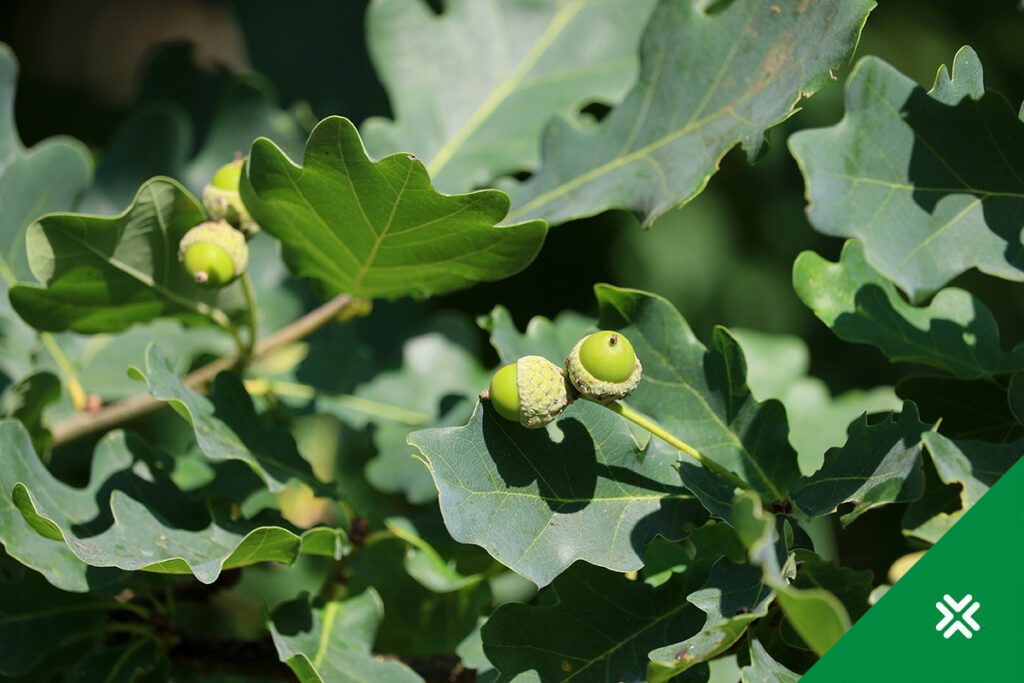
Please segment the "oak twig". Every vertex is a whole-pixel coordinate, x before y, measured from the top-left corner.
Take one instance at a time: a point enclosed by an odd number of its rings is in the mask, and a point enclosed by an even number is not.
[[[112,404],[93,412],[80,412],[56,424],[52,429],[54,447],[70,442],[93,433],[110,429],[125,422],[145,415],[165,404],[147,394],[141,394]],[[253,349],[251,358],[258,358],[289,344],[304,338],[352,308],[365,309],[365,303],[349,294],[340,294],[292,323],[256,343]],[[219,372],[234,369],[239,363],[240,357],[236,354],[218,359],[183,377],[183,385],[203,392]]]

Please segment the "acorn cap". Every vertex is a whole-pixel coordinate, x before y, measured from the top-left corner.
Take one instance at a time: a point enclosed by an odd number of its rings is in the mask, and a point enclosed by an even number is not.
[[[192,245],[202,243],[214,244],[225,249],[231,259],[234,269],[234,276],[238,278],[245,270],[248,259],[248,246],[244,235],[225,221],[207,221],[192,228],[183,236],[179,244],[179,260],[183,260],[185,252]]]
[[[565,362],[566,373],[572,384],[582,397],[600,404],[607,404],[626,397],[638,386],[642,375],[642,364],[636,359],[632,374],[626,379],[621,382],[603,381],[593,376],[584,366],[580,359],[580,348],[591,335],[588,335],[578,341]]]
[[[255,223],[241,199],[238,189],[227,189],[218,187],[211,182],[204,187],[202,195],[202,203],[212,221],[223,220],[240,230],[249,238],[259,232],[259,226]],[[234,162],[240,165],[244,162],[240,159]]]
[[[569,402],[567,382],[562,368],[542,356],[523,356],[517,360],[517,385],[520,403],[520,424],[524,427],[532,429],[542,427],[555,419],[565,408]]]

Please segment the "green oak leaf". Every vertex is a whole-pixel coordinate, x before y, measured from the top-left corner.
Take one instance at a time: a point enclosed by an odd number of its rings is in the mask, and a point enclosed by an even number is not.
[[[251,398],[237,377],[225,371],[214,379],[212,396],[208,398],[183,384],[161,349],[152,342],[147,349],[144,370],[132,366],[128,371],[133,378],[146,382],[149,392],[154,398],[168,402],[193,427],[199,446],[210,460],[238,460],[244,462],[264,481],[271,492],[280,492],[289,479],[296,478],[312,487],[318,495],[331,495],[332,490],[316,478],[309,463],[299,454],[294,440],[287,431],[268,427],[255,412]]]
[[[964,290],[949,287],[940,291],[927,306],[915,306],[905,302],[891,282],[868,262],[863,241],[852,240],[845,243],[839,263],[833,263],[812,252],[802,252],[794,263],[793,274],[794,289],[803,302],[843,340],[875,345],[893,361],[921,363],[947,370],[963,378],[985,377],[1024,368],[1024,344],[1020,344],[1009,353],[1002,350],[997,323],[992,314],[983,303]]]
[[[102,681],[102,683],[137,683],[141,681],[165,680],[168,675],[166,654],[161,650],[157,640],[143,638],[130,641],[126,644],[110,647],[105,647],[93,653],[83,661],[72,667],[65,665],[64,669],[69,672],[70,680],[91,681]]]
[[[554,119],[544,133],[542,166],[532,178],[512,189],[513,209],[507,220],[541,217],[553,225],[618,207],[632,208],[648,226],[656,217],[701,192],[727,151],[740,142],[752,159],[762,151],[768,128],[791,116],[798,101],[830,82],[833,70],[848,61],[856,45],[862,25],[874,3],[869,0],[800,2],[787,0],[772,4],[754,0],[735,0],[712,8],[703,0],[661,0],[642,39],[640,80],[618,105],[596,126],[585,126],[564,117]]]
[[[782,544],[774,516],[765,512],[760,499],[753,492],[741,491],[734,500],[733,523],[748,550],[750,561],[761,566],[765,584],[775,591],[777,601],[791,625],[816,654],[822,655],[850,628],[851,619],[844,605],[836,595],[822,587],[798,588],[790,584],[796,573],[796,559],[793,552]]]
[[[367,14],[369,48],[377,71],[390,94],[395,122],[372,117],[361,128],[368,152],[377,157],[399,152],[412,152],[424,161],[436,187],[445,192],[462,192],[491,183],[499,175],[534,169],[539,165],[540,136],[545,125],[554,114],[574,115],[579,108],[593,101],[614,105],[636,80],[638,40],[655,0],[562,0],[540,3],[529,0],[447,0],[439,17],[421,0],[374,0]]]
[[[553,320],[537,316],[528,321],[525,333],[520,333],[516,328],[510,312],[502,306],[497,306],[486,316],[481,316],[478,322],[481,328],[489,333],[492,345],[498,353],[502,364],[512,363],[524,355],[539,355],[559,365],[563,365],[566,358],[578,340],[587,334],[596,331],[594,319],[569,311],[563,311]]]
[[[0,581],[0,674],[6,678],[29,673],[46,658],[54,656],[63,648],[76,641],[95,642],[99,640],[108,614],[118,607],[112,599],[90,594],[72,593],[56,589],[34,571],[25,571],[15,581]]]
[[[207,219],[202,208],[175,180],[155,177],[140,188],[131,206],[122,215],[108,218],[81,214],[50,214],[28,227],[27,242],[30,267],[44,287],[19,285],[10,290],[11,303],[20,316],[39,330],[69,330],[87,334],[121,331],[136,323],[167,316],[191,323],[209,320],[223,327],[231,327],[231,319],[245,315],[242,287],[238,282],[216,291],[198,286],[178,262],[178,243],[188,230]]]
[[[776,399],[757,403],[746,383],[746,364],[740,344],[723,328],[716,328],[710,347],[703,347],[678,311],[666,299],[644,292],[598,285],[595,289],[600,308],[599,324],[601,328],[618,330],[629,339],[643,367],[643,378],[638,387],[625,401],[630,407],[654,419],[671,433],[750,484],[768,500],[787,500],[789,489],[799,475],[796,455],[787,439],[788,429],[784,407]]]
[[[813,517],[832,513],[844,502],[854,502],[853,508],[842,515],[841,520],[845,527],[871,508],[891,503],[912,501],[920,496],[923,484],[920,466],[922,436],[933,427],[920,421],[914,404],[906,403],[901,413],[892,415],[877,424],[870,424],[863,418],[851,424],[847,442],[841,448],[833,448],[826,452],[823,466],[810,476],[802,478],[794,487],[791,500],[800,510]]]
[[[1024,250],[1021,243],[1019,215],[1024,202],[1024,127],[1017,111],[999,94],[985,91],[980,60],[972,49],[964,46],[954,58],[952,77],[943,65],[928,93],[883,60],[868,57],[860,61],[846,84],[846,115],[840,123],[829,128],[798,132],[788,142],[805,175],[810,220],[817,230],[831,235],[861,238],[867,261],[917,301],[925,299],[956,276],[972,268],[1009,280],[1024,281]]]
[[[697,633],[681,641],[652,650],[649,654],[651,664],[646,681],[650,683],[666,681],[699,663],[711,660],[727,650],[742,636],[751,622],[767,615],[769,607],[775,596],[774,592],[763,583],[762,569],[748,564],[735,564],[723,558],[713,567],[710,577],[701,589],[690,594],[686,599],[706,614],[706,621]]]
[[[1007,389],[991,379],[964,380],[946,376],[912,375],[899,381],[895,390],[902,399],[915,402],[923,422],[938,423],[937,431],[952,439],[975,439],[1000,443],[1015,440],[1024,434],[1024,429],[1013,414],[1007,400]]]
[[[502,228],[494,227],[508,213],[508,195],[492,189],[461,195],[445,196],[434,191],[422,162],[410,154],[396,154],[373,163],[367,156],[354,125],[340,116],[321,120],[308,139],[302,166],[297,166],[271,141],[261,137],[253,143],[241,185],[242,198],[261,228],[284,243],[285,259],[294,275],[313,277],[330,295],[345,292],[364,299],[430,295],[507,277],[525,268],[539,251],[547,230],[540,220]]]
[[[750,664],[741,668],[741,683],[797,683],[801,675],[793,672],[772,658],[757,638],[751,638],[749,642]]]
[[[206,504],[192,502],[166,478],[145,464],[152,454],[139,438],[121,431],[109,432],[96,446],[89,485],[82,489],[72,488],[55,479],[40,462],[22,425],[13,421],[0,421],[0,442],[11,459],[0,473],[0,500],[7,511],[0,518],[0,538],[9,554],[43,574],[51,583],[66,590],[81,591],[91,586],[94,566],[177,574],[192,574],[202,583],[214,582],[222,570],[267,561],[293,563],[301,551],[340,557],[342,543],[337,530],[313,529],[300,536],[282,526],[262,523],[260,518],[238,520],[221,500]],[[79,561],[76,567],[68,556],[68,552]]]
[[[482,628],[484,651],[487,658],[501,674],[500,679],[552,681],[579,680],[608,682],[647,680],[648,652],[685,634],[698,632],[706,616],[695,605],[684,599],[686,592],[700,586],[689,587],[686,575],[679,575],[657,588],[587,564],[577,563],[556,579],[547,592],[547,604],[533,606],[517,603],[506,604],[498,608]],[[707,671],[705,664],[698,664],[676,681],[706,681]]]
[[[847,425],[862,414],[898,410],[901,404],[891,387],[880,386],[867,390],[848,390],[834,397],[824,380],[809,375],[810,355],[806,342],[797,336],[769,334],[748,330],[730,329],[743,349],[748,367],[747,381],[754,396],[759,399],[777,398],[785,405],[789,426],[789,441],[797,452],[801,471],[809,475],[820,467],[827,448],[840,446],[845,443]]]
[[[414,683],[423,680],[403,663],[395,661],[380,661],[373,656],[372,649],[378,627],[383,616],[383,604],[375,591],[371,588],[355,596],[342,600],[311,603],[307,597],[301,597],[280,606],[270,615],[268,626],[280,659],[290,667],[301,683],[362,683],[369,681],[384,683]]]
[[[438,487],[442,515],[452,537],[461,542],[481,545],[498,561],[543,587],[579,558],[620,572],[640,569],[644,544],[657,534],[679,539],[683,523],[700,524],[707,515],[691,493],[680,485],[676,452],[657,455],[641,450],[621,418],[605,409],[585,401],[577,401],[546,429],[527,430],[498,416],[488,403],[478,405],[468,426],[422,431],[411,433],[408,442],[419,449]]]
[[[1024,453],[1024,437],[1012,443],[997,444],[974,440],[953,440],[935,432],[928,432],[923,435],[923,441],[938,476],[942,483],[955,486],[951,491],[957,492],[957,508],[950,512],[940,511],[927,520],[904,529],[904,533],[935,543],[951,527],[955,524]]]
[[[15,126],[14,103],[18,66],[13,54],[6,44],[0,43],[0,340],[4,351],[0,356],[0,385],[5,375],[15,381],[38,367],[33,357],[38,344],[37,334],[10,308],[8,289],[20,281],[30,281],[32,277],[26,253],[26,230],[30,223],[45,213],[70,210],[79,196],[89,183],[92,173],[91,155],[82,143],[71,138],[61,137],[48,138],[29,149],[23,147]]]

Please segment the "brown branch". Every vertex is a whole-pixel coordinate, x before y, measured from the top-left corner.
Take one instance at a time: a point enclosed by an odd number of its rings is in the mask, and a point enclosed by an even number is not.
[[[54,447],[70,442],[93,433],[106,430],[145,415],[166,404],[146,394],[141,394],[104,407],[94,412],[80,412],[56,424],[52,429]],[[284,346],[304,338],[338,317],[354,311],[365,310],[365,301],[342,293],[288,325],[260,341],[254,347],[252,359],[256,359]],[[189,374],[183,379],[184,385],[203,392],[218,373],[235,368],[240,360],[236,354],[216,360]]]

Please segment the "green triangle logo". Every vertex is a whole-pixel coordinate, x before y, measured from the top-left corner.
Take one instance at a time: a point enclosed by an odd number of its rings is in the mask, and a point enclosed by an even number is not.
[[[1008,472],[877,602],[800,680],[805,683],[1024,683],[1024,458]]]

